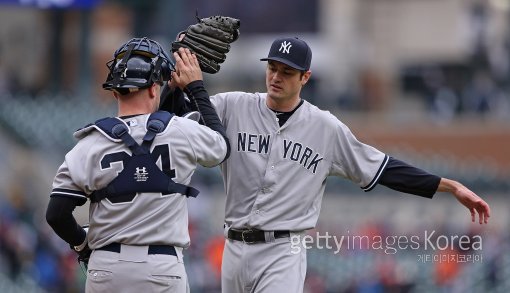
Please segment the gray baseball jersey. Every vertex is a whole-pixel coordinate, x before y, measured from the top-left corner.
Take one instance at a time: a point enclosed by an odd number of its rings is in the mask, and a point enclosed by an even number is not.
[[[115,242],[131,245],[140,245],[159,244],[185,247],[189,246],[188,221],[186,197],[180,194],[138,193],[128,202],[111,203],[108,199],[90,204],[89,216],[90,226],[88,237],[89,247],[93,249]],[[65,161],[60,167],[54,180],[52,194],[83,198],[88,198],[93,191],[103,188],[123,169],[122,158],[127,155],[131,155],[131,151],[122,143],[112,141],[98,131],[81,130],[74,134],[80,139],[76,146],[65,156]],[[158,156],[157,164],[159,168],[170,168],[175,175],[173,179],[176,183],[189,184],[198,163],[208,168],[217,165],[225,158],[227,149],[225,141],[220,134],[189,119],[174,116],[164,131],[157,135],[151,147],[151,154]],[[139,144],[147,131],[146,124],[149,114],[124,119],[132,136]]]
[[[318,220],[321,203],[327,177],[331,175],[343,177],[356,183],[365,190],[373,188],[388,159],[386,155],[378,150],[357,140],[348,128],[328,111],[324,111],[305,101],[281,128],[279,124],[277,115],[266,106],[266,93],[229,92],[212,96],[211,100],[226,128],[232,146],[230,158],[221,165],[227,195],[225,215],[226,224],[234,228],[255,228],[263,230],[284,230],[299,231],[313,228]]]

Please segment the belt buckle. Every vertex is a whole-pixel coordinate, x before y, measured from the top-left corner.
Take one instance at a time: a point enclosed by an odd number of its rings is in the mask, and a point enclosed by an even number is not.
[[[248,230],[242,230],[241,235],[242,241],[246,244],[253,244],[257,242],[255,241],[246,241],[245,238],[245,233],[250,233],[254,231],[251,229]]]

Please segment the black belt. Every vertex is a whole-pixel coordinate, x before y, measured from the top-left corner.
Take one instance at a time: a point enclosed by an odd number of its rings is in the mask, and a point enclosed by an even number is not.
[[[148,254],[161,254],[177,256],[177,254],[174,246],[164,245],[149,245],[148,248]],[[107,245],[100,248],[95,249],[97,250],[101,250],[113,252],[120,253],[121,249],[121,244],[119,243],[112,243]]]
[[[274,238],[286,238],[290,237],[290,231],[286,230],[282,231],[282,230],[273,231],[253,230],[249,229],[245,230],[240,230],[228,229],[228,239],[245,242],[245,243],[249,244],[262,243],[266,243],[265,232],[274,232]]]

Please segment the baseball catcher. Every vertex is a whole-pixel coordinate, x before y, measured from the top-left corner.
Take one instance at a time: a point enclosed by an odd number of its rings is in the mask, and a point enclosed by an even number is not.
[[[74,133],[77,143],[66,155],[54,178],[45,219],[59,237],[66,241],[77,254],[80,264],[86,268],[85,290],[79,291],[90,293],[115,292],[163,292],[184,293],[190,291],[183,259],[183,250],[190,246],[188,223],[187,197],[197,197],[198,191],[189,184],[197,166],[210,167],[217,166],[229,156],[230,144],[224,128],[215,112],[206,113],[203,118],[205,126],[191,120],[158,109],[161,87],[171,80],[174,86],[203,101],[209,101],[209,95],[203,84],[203,74],[195,55],[188,48],[181,48],[170,58],[157,41],[145,37],[131,39],[114,52],[114,60],[107,64],[109,72],[102,88],[111,92],[117,103],[118,111],[116,117],[105,117],[83,127]],[[89,201],[89,230],[78,225],[73,214],[76,207],[83,205]],[[185,117],[194,117],[192,112]]]
[[[202,71],[208,73],[214,74],[220,70],[220,64],[224,62],[230,49],[230,44],[238,39],[239,35],[240,20],[231,17],[221,16],[214,16],[200,19],[197,14],[198,23],[189,26],[186,30],[179,33],[176,41],[172,43],[172,52],[175,52],[182,47],[190,49],[197,57]]]

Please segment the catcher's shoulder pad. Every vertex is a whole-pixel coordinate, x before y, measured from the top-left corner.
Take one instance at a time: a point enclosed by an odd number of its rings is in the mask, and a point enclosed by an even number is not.
[[[92,132],[94,130],[96,130],[105,136],[110,140],[114,142],[120,142],[122,141],[118,136],[114,134],[114,128],[121,128],[125,129],[130,134],[130,130],[125,121],[119,118],[115,117],[107,117],[98,120],[93,123],[88,124],[84,127],[79,129],[73,134],[76,139],[82,139]]]
[[[105,136],[110,140],[114,142],[122,142],[119,133],[127,132],[130,135],[130,129],[125,121],[117,117],[107,117],[98,120],[78,130],[74,134],[74,138],[81,139],[88,135],[91,131],[96,130]],[[164,132],[173,116],[171,113],[164,111],[157,111],[148,116],[146,124],[146,129],[152,131],[157,134]]]
[[[157,135],[163,133],[167,128],[169,124],[171,119],[173,118],[174,114],[167,111],[160,110],[151,114],[147,119],[146,126],[146,130],[154,132],[156,136]]]

